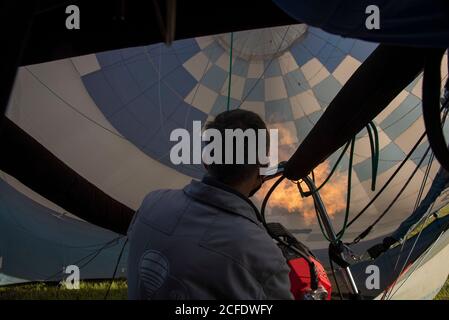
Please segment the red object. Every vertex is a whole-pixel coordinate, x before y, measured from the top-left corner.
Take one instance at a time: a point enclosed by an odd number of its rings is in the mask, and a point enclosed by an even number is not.
[[[290,273],[291,291],[294,296],[295,300],[303,300],[306,298],[304,296],[312,291],[311,286],[311,277],[310,266],[308,262],[305,258],[300,257],[294,258],[288,261],[288,263],[291,269]],[[318,287],[327,291],[327,295],[323,300],[330,300],[332,290],[331,283],[328,277],[324,268],[320,262],[313,257],[309,257],[310,261],[312,261],[315,265],[318,283]]]

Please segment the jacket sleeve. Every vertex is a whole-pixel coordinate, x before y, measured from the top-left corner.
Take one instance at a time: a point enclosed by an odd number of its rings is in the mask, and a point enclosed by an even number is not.
[[[263,289],[263,294],[264,296],[260,299],[269,300],[292,300],[293,296],[290,290],[290,285],[291,287],[289,276],[290,271],[287,265],[283,262],[279,265],[279,270],[268,277],[262,285]]]

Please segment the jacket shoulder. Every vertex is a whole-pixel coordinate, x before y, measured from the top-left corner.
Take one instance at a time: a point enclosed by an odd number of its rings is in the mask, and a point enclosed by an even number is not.
[[[150,193],[145,197],[139,209],[136,214],[139,216],[135,219],[155,229],[168,235],[173,233],[179,220],[184,212],[186,207],[188,206],[189,200],[184,194],[182,190],[160,189],[162,190],[157,190]]]

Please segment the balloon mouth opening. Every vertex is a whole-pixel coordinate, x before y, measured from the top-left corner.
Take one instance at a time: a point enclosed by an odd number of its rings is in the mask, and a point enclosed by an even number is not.
[[[230,34],[231,33],[222,34],[215,36],[215,39],[224,50],[229,52],[232,46],[233,55],[247,61],[261,61],[275,58],[280,56],[291,48],[295,44],[303,39],[307,32],[308,26],[304,24],[296,24],[298,25],[283,26],[235,32],[232,40]]]

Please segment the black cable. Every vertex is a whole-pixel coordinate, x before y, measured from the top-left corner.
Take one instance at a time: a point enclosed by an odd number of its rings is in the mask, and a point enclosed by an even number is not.
[[[421,184],[417,198],[415,202],[413,212],[417,209],[421,201],[422,195],[423,195],[425,186],[427,182],[428,177],[430,173],[430,169],[431,169],[434,158],[433,152],[429,158],[424,177]]]
[[[429,143],[436,158],[442,167],[447,171],[449,171],[449,152],[441,124],[441,118],[438,106],[440,105],[441,71],[441,62],[444,52],[442,49],[429,49],[429,51],[426,55],[423,77],[422,94],[422,112]]]
[[[360,240],[364,239],[372,230],[383,218],[390,210],[405,190],[414,177],[416,173],[419,169],[421,165],[424,161],[427,156],[428,152],[430,151],[430,147],[428,147],[425,152],[419,163],[416,166],[413,172],[412,172],[407,180],[400,190],[387,207],[377,219],[370,225],[358,236],[350,243],[353,244],[360,242]]]
[[[336,161],[330,172],[326,178],[320,185],[321,186],[316,187],[315,192],[317,192],[321,190],[328,182],[336,171],[347,150],[351,144],[351,140],[350,142],[349,140],[343,148],[342,151]],[[302,194],[303,196],[307,197],[312,195],[312,191],[307,191],[309,192],[303,192]],[[312,175],[314,183],[314,174],[313,177]]]
[[[120,240],[123,236],[119,236],[119,237],[113,239],[104,244],[104,246],[103,246],[96,251],[92,252],[79,260],[73,263],[72,264],[72,265],[76,265],[82,261],[90,257],[91,257],[89,260],[82,265],[78,267],[80,271],[84,268],[97,258],[102,251],[110,248],[109,246],[113,243]],[[45,279],[41,282],[45,283],[46,282],[53,278],[54,278],[60,274],[64,273],[64,270],[62,270]],[[58,285],[57,289],[57,297],[59,294],[60,289],[61,291],[62,285]]]
[[[262,221],[261,221],[266,227],[266,223],[265,212],[268,201],[272,194],[279,185],[285,178],[284,176],[281,176],[272,186],[266,195],[264,199],[261,207],[260,216]]]
[[[106,300],[108,296],[113,283],[115,280],[116,275],[124,250],[125,247],[128,241],[128,238],[126,238],[119,254],[115,267],[111,281],[105,294],[104,299],[105,300]]]
[[[344,300],[341,291],[336,275],[333,262],[330,253],[330,249],[328,252],[330,265],[332,273],[334,280],[335,283],[337,288],[340,299],[340,300]]]
[[[64,1],[55,5],[41,8],[37,8],[39,9],[35,11],[34,15],[36,16],[58,9],[63,9],[63,7],[65,7],[71,4],[75,4],[79,5],[79,0],[66,0],[68,1]]]
[[[389,205],[377,219],[367,228],[358,236],[352,241],[352,244],[357,243],[368,235],[372,230],[377,223],[388,213],[391,208],[399,198],[413,178],[415,174],[418,170],[424,161],[431,148],[429,145],[423,155],[413,171],[399,192]],[[432,153],[429,160],[422,183],[421,184],[419,192],[417,199],[415,203],[415,207],[414,212],[419,204],[425,185],[429,175],[433,160],[434,154]],[[448,109],[444,108],[444,112],[442,118],[442,125],[444,125],[448,113]],[[404,164],[406,160],[414,151],[414,147],[403,162]],[[401,165],[395,172],[390,179],[397,173],[402,165],[402,162]],[[385,186],[379,191],[381,192],[384,190]],[[359,217],[356,216],[353,220]],[[416,146],[420,143],[418,142]],[[391,182],[389,180],[387,183]],[[375,198],[378,196],[377,194]]]
[[[371,205],[372,205],[388,186],[399,172],[414,152],[418,147],[427,134],[424,132],[413,147],[412,149],[407,155],[398,167],[383,186],[378,192],[368,203],[355,217],[351,219],[351,221],[347,224],[347,228],[349,227],[361,217]],[[337,234],[340,235],[341,231]]]
[[[264,199],[262,204],[260,213],[261,221],[270,236],[281,244],[285,246],[297,254],[301,257],[305,259],[309,266],[311,285],[310,285],[312,290],[316,290],[318,287],[319,281],[315,265],[313,261],[307,255],[302,252],[291,243],[282,239],[282,238],[272,233],[266,222],[265,213],[266,208],[268,201],[272,194],[279,185],[285,178],[284,176],[281,176],[273,185],[267,193]]]
[[[100,248],[92,252],[80,259],[75,262],[71,263],[72,265],[76,265],[87,259],[92,256],[94,256],[87,261],[83,265],[79,266],[80,270],[85,267],[89,264],[104,250],[109,249],[111,245],[115,242],[119,241],[123,236],[119,236],[107,242]],[[60,271],[44,279],[42,282],[50,281],[50,279],[52,279],[61,274],[65,272],[64,271]]]

